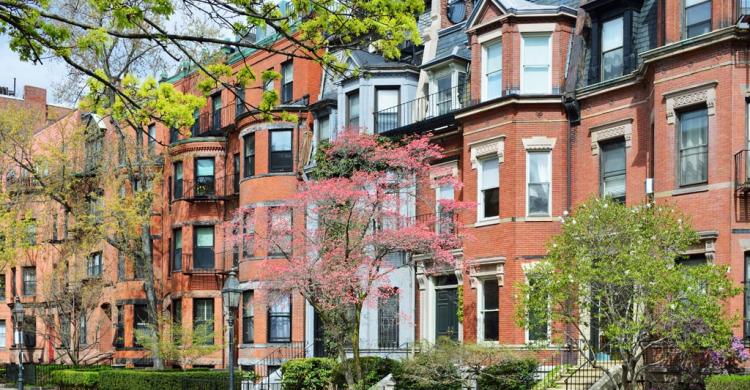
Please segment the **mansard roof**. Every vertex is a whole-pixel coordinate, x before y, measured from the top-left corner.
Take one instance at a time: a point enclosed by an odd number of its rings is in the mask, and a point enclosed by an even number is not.
[[[462,60],[467,62],[471,60],[471,52],[468,41],[464,22],[456,25],[443,29],[439,31],[435,57],[427,63],[423,64],[422,68],[427,68],[451,59],[455,59]]]
[[[527,15],[550,15],[562,12],[576,16],[577,0],[479,0],[473,10],[466,23],[467,29],[475,25],[485,9],[491,5],[499,9],[502,14]]]

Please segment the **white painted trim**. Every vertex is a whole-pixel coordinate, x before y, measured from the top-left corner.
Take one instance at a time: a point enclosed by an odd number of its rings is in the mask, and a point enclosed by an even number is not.
[[[535,32],[553,32],[557,26],[556,23],[526,23],[524,24],[520,24],[517,26],[518,32],[522,33]]]
[[[493,40],[502,36],[502,30],[498,29],[478,36],[477,39],[480,44],[488,41]]]
[[[488,100],[487,94],[488,90],[487,67],[488,60],[487,53],[487,46],[495,44],[499,44],[500,48],[500,75],[501,73],[500,88],[501,88],[499,96],[502,96],[503,66],[502,60],[503,56],[503,49],[502,40],[498,38],[499,39],[489,40],[481,44],[481,81],[480,85],[481,95],[481,101],[485,101]]]
[[[552,33],[528,33],[526,34],[521,34],[521,45],[520,66],[519,68],[521,73],[520,76],[520,88],[521,94],[527,94],[524,90],[524,67],[525,45],[525,39],[524,35],[535,36],[541,36],[548,35],[549,64],[548,62],[547,67],[548,80],[547,87],[548,88],[546,92],[533,92],[532,94],[552,94],[552,63],[553,59],[552,52]]]
[[[552,209],[552,194],[553,190],[552,173],[552,158],[551,160],[552,151],[550,148],[545,150],[531,150],[527,151],[526,156],[526,181],[525,188],[526,215],[527,221],[529,218],[540,217],[548,217],[552,215],[551,211]],[[548,203],[547,216],[539,215],[529,215],[529,177],[530,172],[529,165],[529,157],[530,153],[546,153],[548,158],[549,174],[550,178],[548,196]]]

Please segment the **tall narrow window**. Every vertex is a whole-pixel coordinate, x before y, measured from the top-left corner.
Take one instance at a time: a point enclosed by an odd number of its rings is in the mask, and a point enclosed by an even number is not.
[[[7,334],[6,321],[4,320],[0,320],[0,348],[4,349],[7,345]]]
[[[125,257],[123,253],[122,252],[118,252],[118,269],[117,267],[118,273],[118,281],[122,281],[126,280],[126,266]]]
[[[5,274],[0,274],[0,300],[5,300],[6,296],[6,283]]]
[[[550,48],[551,34],[522,34],[522,65],[521,92],[525,94],[547,94],[551,93],[551,74],[550,69],[551,55]]]
[[[242,254],[243,258],[250,258],[254,257],[254,237],[255,231],[254,222],[254,213],[250,212],[243,215],[243,231],[242,246],[243,244]]]
[[[156,125],[151,123],[148,127],[148,132],[147,149],[150,154],[153,154],[155,151],[156,139],[157,135],[156,130]]]
[[[239,116],[245,113],[246,109],[245,104],[245,91],[246,91],[244,87],[239,85],[235,87],[235,107],[236,113],[235,111],[235,116]]]
[[[214,298],[203,298],[199,299],[197,298],[193,300],[193,323],[194,331],[200,334],[212,335],[214,331]],[[214,344],[213,337],[208,337],[206,343],[210,345]]]
[[[240,191],[240,154],[236,152],[233,156],[233,170],[232,177],[233,193],[237,195]]]
[[[443,115],[450,112],[454,107],[453,101],[455,91],[451,88],[452,80],[452,71],[441,76],[438,76],[435,82],[436,90],[437,88],[435,103],[434,107],[430,107],[435,111],[428,113],[428,117]]]
[[[482,306],[481,310],[483,330],[482,335],[484,341],[497,341],[499,336],[499,291],[497,278],[482,281]]]
[[[170,133],[170,143],[174,143],[178,141],[179,140],[180,132],[178,128],[176,127],[171,127],[170,130],[169,135]]]
[[[23,295],[28,296],[35,295],[36,291],[36,268],[32,266],[30,267],[23,267],[22,271],[23,281]]]
[[[291,255],[293,235],[292,234],[292,209],[286,208],[275,208],[269,208],[269,231],[271,231],[274,238],[269,244],[268,253],[269,256],[276,256]]]
[[[291,341],[291,295],[283,295],[271,301],[268,310],[268,342],[273,343],[283,343]]]
[[[87,339],[88,341],[87,332],[87,319],[85,313],[81,313],[79,317],[78,324],[78,336],[79,346],[83,346],[87,345]]]
[[[172,325],[177,331],[172,334],[176,346],[177,345],[181,345],[182,341],[181,338],[182,332],[179,331],[182,329],[182,299],[174,299],[172,302],[171,311],[172,321]]]
[[[213,157],[210,158],[199,158],[195,159],[195,176],[194,195],[197,197],[203,197],[215,195],[215,161]]]
[[[196,226],[194,229],[195,241],[193,257],[194,257],[193,262],[194,260],[193,268],[198,269],[213,269],[215,264],[214,251],[214,226]]]
[[[243,177],[249,177],[255,175],[255,133],[248,133],[243,137],[244,149],[244,163],[243,170],[244,168]]]
[[[707,182],[708,148],[708,116],[707,109],[705,107],[695,110],[682,112],[678,114],[679,127],[679,163],[680,185],[684,186],[703,183]]]
[[[394,349],[399,347],[399,325],[400,321],[399,308],[399,291],[396,290],[378,298],[378,344],[379,348],[389,348]]]
[[[619,17],[604,22],[602,26],[601,39],[601,70],[602,74],[601,79],[603,81],[622,76],[624,67],[624,41],[623,36],[624,32],[623,17]]]
[[[221,128],[222,104],[221,93],[216,93],[218,94],[213,95],[211,99],[212,99],[211,130],[218,130]]]
[[[357,90],[351,92],[346,95],[346,126],[352,128],[358,128],[360,125],[360,114],[359,91]]]
[[[282,64],[282,70],[281,74],[282,78],[281,103],[290,103],[293,99],[293,61],[288,61]]]
[[[502,96],[502,45],[500,39],[486,43],[482,45],[482,55],[483,53],[482,64],[483,70],[482,77],[481,92],[482,100],[489,100]]]
[[[330,116],[326,115],[318,119],[318,143],[322,142],[329,141],[331,137],[331,125]]]
[[[101,276],[102,272],[102,252],[97,252],[89,256],[88,260],[87,269],[87,275],[90,277],[97,277]]]
[[[551,152],[547,151],[541,152],[527,152],[527,215],[532,216],[546,216],[550,215],[550,200],[551,196],[550,192],[551,176],[550,168],[551,162],[550,160]]]
[[[743,292],[744,298],[744,336],[745,340],[750,339],[750,252],[745,252],[744,265],[744,288]]]
[[[37,326],[36,321],[36,317],[32,315],[27,314],[24,318],[22,326],[23,332],[23,341],[26,348],[35,348],[37,343],[36,340],[36,330]]]
[[[452,184],[441,184],[436,190],[436,225],[435,223],[436,232],[441,233],[452,233],[454,230],[454,213],[451,209],[446,209],[444,203],[454,200],[454,188]]]
[[[253,291],[244,291],[243,294],[243,306],[242,319],[243,323],[242,336],[242,342],[246,344],[254,343],[254,304],[253,300],[254,298]]]
[[[276,130],[270,131],[270,143],[269,172],[291,172],[293,167],[292,150],[292,129],[288,130]]]
[[[183,196],[183,162],[175,162],[174,165],[174,170],[173,193],[174,199],[181,199]]]
[[[399,123],[399,88],[376,88],[376,132],[383,132],[398,127]]]
[[[493,157],[480,160],[479,170],[479,201],[478,214],[480,220],[485,219],[499,217],[499,161],[497,157]]]
[[[626,163],[625,140],[621,138],[610,142],[602,143],[600,147],[600,174],[601,192],[602,196],[608,196],[617,201],[624,202],[626,194]]]
[[[115,336],[113,344],[115,348],[120,348],[124,347],[125,342],[124,341],[124,332],[125,328],[124,321],[124,306],[121,304],[116,305],[117,312],[116,321],[116,325]]]
[[[711,16],[712,0],[685,0],[685,28],[686,38],[689,38],[710,32],[711,30]]]
[[[182,271],[182,251],[183,245],[182,228],[177,228],[173,230],[173,235],[172,246],[173,244],[172,253],[172,271]]]
[[[193,116],[194,122],[191,128],[191,137],[194,137],[199,135],[201,126],[201,115],[200,110],[196,108],[194,111]]]
[[[138,340],[139,336],[142,337],[146,335],[149,330],[149,317],[147,308],[147,304],[134,304],[133,307],[134,312],[133,317],[134,324],[133,345],[136,347],[144,347]]]

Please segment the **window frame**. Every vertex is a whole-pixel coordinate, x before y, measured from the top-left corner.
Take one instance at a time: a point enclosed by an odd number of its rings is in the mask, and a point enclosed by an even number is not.
[[[625,49],[626,38],[625,34],[626,26],[625,27],[626,19],[625,14],[621,14],[602,20],[598,38],[599,40],[599,81],[607,81],[624,75],[626,71],[626,65],[625,61],[626,56]],[[616,20],[617,19],[622,19],[623,28],[620,32],[621,44],[619,47],[605,51],[603,47],[604,39],[604,26],[609,22]],[[607,78],[605,78],[604,58],[605,54],[616,51],[617,50],[621,50],[622,56],[622,65],[621,74]]]
[[[293,60],[288,60],[281,64],[281,87],[280,100],[281,104],[287,104],[292,102],[294,93],[293,88],[294,77],[294,73]],[[289,69],[291,74],[290,79],[287,79],[286,69]]]
[[[269,142],[268,143],[268,173],[289,173],[294,171],[294,156],[293,152],[294,148],[294,136],[293,129],[276,129],[268,131]],[[273,138],[275,134],[280,134],[283,133],[289,133],[289,143],[290,147],[289,150],[273,150]],[[274,165],[274,155],[279,155],[282,154],[290,156],[288,158],[290,163],[287,170],[287,166],[277,166],[279,161],[275,161],[277,165]]]
[[[133,347],[140,349],[144,347],[143,345],[138,343],[137,338],[137,330],[141,328],[144,332],[148,332],[149,316],[147,304],[143,303],[133,303],[133,315],[132,319],[133,321]],[[143,316],[139,316],[139,314],[145,315],[145,323]]]
[[[255,298],[253,290],[247,290],[242,292],[242,344],[252,344],[255,342],[254,339],[255,323],[254,325],[254,312]],[[248,296],[252,302],[251,303],[252,313],[248,314]],[[248,332],[248,327],[250,328],[250,332]]]
[[[214,225],[194,225],[193,230],[193,260],[192,269],[210,270],[215,269],[216,265],[216,255],[215,251],[216,245],[216,234]],[[198,249],[201,248],[204,250],[208,250],[209,247],[205,246],[198,247],[198,231],[200,230],[211,231],[212,237],[212,244],[214,244],[210,247],[211,255],[211,264],[208,268],[203,266],[199,267],[196,264],[199,257],[198,254]]]
[[[101,277],[103,272],[103,258],[102,260],[103,255],[101,251],[95,252],[90,255],[87,260],[87,276],[90,278],[94,278]]]
[[[288,294],[289,295],[285,295],[288,299],[288,304],[287,311],[281,312],[272,311],[276,302],[268,302],[267,315],[267,340],[269,344],[276,343],[287,343],[291,342],[292,336],[292,296]],[[289,327],[289,331],[288,335],[283,335],[286,337],[272,336],[274,319],[288,319]],[[280,297],[276,298],[280,300]]]
[[[401,90],[399,86],[387,85],[380,86],[376,86],[374,91],[375,97],[374,101],[375,113],[374,118],[375,124],[374,128],[376,133],[380,133],[382,131],[386,131],[400,126],[401,118]],[[385,92],[396,91],[396,97],[397,101],[395,114],[396,118],[394,127],[388,127],[388,125],[394,121],[386,120],[382,122],[387,124],[381,129],[381,122],[380,120],[381,110],[392,108],[395,106],[380,108],[380,92]]]
[[[711,32],[713,28],[713,0],[703,0],[689,6],[687,4],[688,0],[683,0],[683,5],[682,9],[683,13],[682,23],[683,27],[683,35],[684,39],[688,39],[702,35]],[[700,22],[688,25],[688,13],[690,8],[699,7],[709,2],[709,18]],[[707,32],[694,35],[690,35],[690,28],[708,23],[708,30]]]
[[[294,241],[293,232],[293,227],[294,219],[293,214],[293,209],[284,207],[268,207],[268,231],[275,235],[281,235],[273,230],[273,223],[276,213],[281,213],[282,210],[287,214],[281,217],[285,217],[288,216],[289,220],[289,225],[291,229],[286,235],[285,239],[289,241],[289,248],[278,248],[278,245],[271,244],[271,247],[267,248],[267,257],[283,257],[285,252],[290,256],[293,252],[293,239]]]
[[[599,192],[601,198],[610,194],[605,194],[606,186],[606,180],[609,178],[616,177],[621,175],[624,176],[625,186],[625,191],[621,197],[612,197],[612,199],[618,202],[625,203],[627,196],[627,147],[625,137],[616,137],[610,139],[599,141],[599,181],[600,185]],[[622,146],[622,152],[624,156],[624,166],[622,170],[617,173],[605,172],[605,164],[604,157],[606,153],[605,148],[616,144]]]
[[[494,154],[489,154],[491,155],[480,156],[476,157],[478,162],[477,167],[477,222],[491,221],[494,220],[499,219],[500,207],[500,161],[498,156]],[[498,163],[497,174],[498,172],[498,186],[490,188],[484,189],[484,185],[482,177],[484,173],[483,162],[488,160],[496,160]],[[487,217],[485,215],[485,210],[484,191],[493,189],[491,188],[497,188],[498,196],[498,215]]]
[[[151,123],[153,124],[148,125],[148,129],[147,150],[150,155],[151,154],[155,153],[156,140],[157,134],[156,123]]]
[[[526,217],[551,217],[552,213],[552,186],[553,184],[552,179],[553,175],[552,170],[552,150],[527,150],[526,155]],[[547,154],[547,163],[549,170],[549,177],[547,197],[547,212],[543,214],[541,213],[531,213],[530,206],[531,206],[530,197],[530,184],[544,184],[544,182],[534,183],[530,182],[531,167],[530,162],[530,158],[532,154]]]
[[[221,91],[211,94],[211,107],[210,115],[211,113],[210,131],[216,131],[222,129],[222,119],[221,114],[223,107],[222,95]]]
[[[490,343],[499,343],[499,334],[500,329],[499,322],[499,288],[498,279],[496,278],[491,278],[479,279],[478,288],[476,289],[477,293],[477,339],[479,342]],[[485,319],[486,321],[485,313],[490,312],[497,313],[497,322],[494,324],[497,328],[497,339],[493,340],[488,340],[486,337],[486,326]],[[498,306],[493,309],[486,309],[486,292],[485,283],[494,283],[497,289],[498,296],[497,299]]]
[[[552,32],[530,32],[526,33],[521,33],[521,43],[520,68],[520,93],[527,95],[547,95],[552,93],[552,63],[553,59],[552,50]],[[526,37],[544,37],[547,36],[548,56],[549,61],[546,65],[534,64],[526,64],[525,61],[526,46],[525,41]],[[524,82],[526,67],[538,68],[542,66],[547,66],[547,91],[543,92],[536,91],[532,92],[526,91],[526,87]]]
[[[184,238],[183,231],[182,227],[172,229],[172,235],[171,260],[170,264],[171,272],[173,273],[182,271],[183,263],[183,258],[182,254],[184,247]],[[178,256],[178,247],[177,249],[178,241],[178,234],[179,236],[179,257]],[[179,258],[179,266],[177,260]]]
[[[194,174],[193,197],[208,197],[216,195],[216,160],[214,156],[207,156],[205,157],[195,157],[193,161],[194,163]],[[199,175],[199,161],[210,161],[212,166],[212,175]],[[207,184],[209,185],[203,191],[199,191],[200,186],[206,185]],[[203,183],[203,181],[207,181],[209,183]]]
[[[0,319],[0,349],[6,349],[7,347],[7,323],[5,319]]]
[[[234,90],[235,96],[235,117],[238,117],[242,115],[246,112],[245,108],[246,92],[246,88],[240,85],[236,85]]]
[[[524,329],[526,343],[543,342],[549,342],[552,338],[552,322],[551,309],[548,305],[547,314],[546,313],[547,320],[545,326],[546,333],[544,339],[531,339],[531,333],[529,327],[530,322],[529,317],[531,316],[531,312],[526,313],[526,318],[527,324]],[[534,264],[530,267],[525,267],[524,271],[524,278],[525,282],[529,287],[532,292],[533,288],[531,280],[528,276],[529,272],[533,272],[533,269],[536,264]]]
[[[32,296],[36,295],[36,282],[37,284],[36,275],[36,266],[24,266],[22,269],[22,282],[23,290],[22,292],[24,296]]]
[[[205,323],[208,324],[207,328],[210,332],[214,334],[214,337],[208,340],[207,341],[206,345],[215,345],[215,327],[214,320],[216,307],[215,306],[214,298],[199,298],[195,297],[197,298],[193,298],[193,331],[195,331],[197,327]],[[202,313],[200,314],[208,315],[208,319],[199,319],[199,303],[208,305],[211,310],[206,313]],[[208,310],[202,310],[205,312]]]
[[[494,38],[481,43],[481,100],[486,101],[504,96],[503,87],[503,53],[502,36],[499,37]],[[492,73],[500,72],[500,90],[498,96],[489,97],[489,75],[487,67],[489,59],[488,53],[489,51],[489,47],[495,45],[499,45],[500,51],[500,68]]]
[[[243,135],[243,177],[246,178],[251,177],[255,175],[255,166],[256,144],[256,132],[251,132]],[[252,139],[252,143],[247,142]],[[253,145],[250,149],[249,145]]]
[[[173,171],[174,175],[173,182],[173,199],[182,199],[184,195],[184,168],[183,161],[178,161],[173,163]],[[179,173],[179,179],[178,176],[178,171]]]
[[[394,349],[400,346],[400,295],[400,289],[396,288],[387,297],[379,296],[377,302],[377,312],[378,318],[377,322],[378,342],[378,347],[382,349]],[[395,305],[395,314],[394,318],[387,318],[388,322],[384,322],[384,314],[393,314],[385,311],[393,309],[386,305]],[[395,340],[384,340],[384,335],[392,336],[395,332]]]
[[[345,94],[345,124],[347,128],[354,126],[356,126],[357,128],[361,127],[361,123],[362,119],[360,93],[358,88],[350,91]],[[357,104],[358,106],[356,110],[352,110],[351,100],[353,96],[357,96]],[[352,120],[354,117],[352,117],[352,112],[356,112],[356,124],[354,125]]]
[[[681,188],[708,184],[709,180],[709,143],[710,129],[708,108],[703,104],[699,104],[682,109],[676,112],[677,144],[676,142],[677,152],[677,179],[678,187]],[[697,111],[703,111],[706,119],[705,133],[705,144],[683,149],[682,144],[683,131],[682,127],[683,123],[683,116]],[[705,179],[699,181],[687,183],[683,182],[683,171],[682,167],[683,153],[688,149],[705,148],[705,164],[703,168]]]

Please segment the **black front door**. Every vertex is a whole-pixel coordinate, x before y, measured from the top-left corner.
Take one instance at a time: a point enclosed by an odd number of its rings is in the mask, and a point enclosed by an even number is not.
[[[444,336],[457,341],[459,328],[458,329],[457,298],[457,288],[449,288],[445,289],[436,289],[436,339]]]

